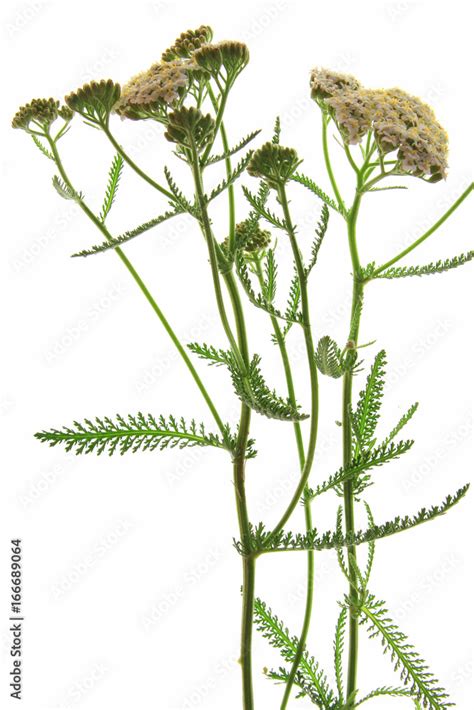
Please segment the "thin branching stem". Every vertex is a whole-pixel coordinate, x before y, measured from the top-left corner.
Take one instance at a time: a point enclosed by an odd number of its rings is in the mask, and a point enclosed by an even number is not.
[[[357,192],[347,220],[348,237],[353,271],[353,289],[350,326],[348,338],[357,348],[360,323],[362,292],[363,285],[360,279],[360,262],[358,254],[356,238],[356,225],[361,199],[361,193]],[[354,707],[349,699],[354,697],[357,686],[358,638],[358,621],[356,611],[358,603],[357,571],[355,565],[349,563],[349,589],[348,596],[351,605],[349,621],[349,641],[347,683],[347,690],[348,708]],[[344,373],[343,380],[342,425],[343,449],[343,467],[350,466],[352,455],[352,433],[351,416],[352,400],[353,366]],[[354,498],[353,480],[344,481],[344,511],[346,535],[350,537],[355,533]],[[348,548],[348,559],[356,561],[356,546],[351,544]]]
[[[221,432],[225,433],[225,426],[209,393],[194,366],[189,356],[169,322],[160,308],[132,263],[118,246],[115,251],[120,259],[131,275],[157,316],[185,364],[204,399],[213,417]],[[81,209],[108,241],[114,239],[106,227],[81,198],[77,201]],[[66,185],[72,190],[73,194],[77,194],[65,170],[56,145],[52,139],[48,137],[50,148],[59,172]]]
[[[323,152],[326,168],[337,202],[342,214],[345,214],[346,210],[345,205],[338,187],[333,170],[330,155],[328,143],[328,127],[330,120],[329,114],[322,113],[322,138]]]
[[[305,649],[311,618],[314,594],[314,554],[311,550],[307,552],[307,575],[305,613],[301,632],[295,654],[295,658],[292,665],[281,706],[281,710],[286,708],[290,697],[291,689]],[[286,379],[289,401],[296,407],[296,397],[291,366],[284,337],[277,318],[270,314],[274,335],[280,352]],[[305,464],[305,455],[304,444],[300,422],[294,422],[293,424],[301,474],[303,473]],[[304,508],[306,532],[310,532],[313,526],[310,500],[305,500]],[[260,262],[256,259],[256,272],[262,288],[264,282]]]
[[[127,164],[145,181],[151,186],[165,196],[174,203],[175,202],[175,198],[173,194],[157,182],[146,173],[133,161],[113,135],[108,126],[104,126],[101,128],[111,143]]]
[[[300,286],[301,298],[302,322],[310,377],[311,399],[311,412],[309,440],[299,482],[291,501],[277,525],[272,532],[272,536],[277,534],[284,526],[296,507],[306,487],[312,468],[316,447],[318,427],[319,400],[318,376],[314,352],[315,352],[312,333],[306,273],[297,241],[295,228],[292,222],[285,186],[281,184],[278,190],[278,198],[282,207],[286,229],[289,236]],[[314,558],[312,554],[308,554],[307,596],[304,619],[296,653],[287,681],[284,695],[281,706],[281,710],[286,709],[301,659],[303,655],[310,626],[313,602],[314,582]],[[312,530],[312,519],[310,503],[306,499],[304,504],[305,514],[305,522],[307,530]]]
[[[399,261],[415,249],[433,234],[455,211],[469,195],[474,190],[474,183],[471,183],[460,196],[438,220],[425,232],[409,246],[391,259],[376,269],[372,275],[373,279],[374,278]]]
[[[232,274],[227,272],[224,277],[231,301],[236,325],[237,341],[234,336],[227,314],[221,286],[215,239],[211,226],[203,184],[202,169],[197,150],[193,144],[191,163],[195,186],[196,200],[199,207],[201,228],[207,244],[218,311],[233,354],[245,378],[249,363],[249,358],[245,320],[238,290]],[[252,648],[253,614],[255,591],[255,556],[246,554],[243,558],[241,644],[240,664],[242,668],[243,702],[244,710],[254,710],[252,666]],[[234,459],[234,482],[237,512],[241,539],[245,541],[249,530],[249,521],[245,485],[245,455],[250,426],[250,409],[242,403],[239,428]]]

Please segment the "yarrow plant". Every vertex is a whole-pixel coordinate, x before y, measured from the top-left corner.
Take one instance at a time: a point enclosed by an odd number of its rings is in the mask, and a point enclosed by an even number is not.
[[[232,467],[238,527],[234,545],[242,564],[241,666],[244,710],[253,710],[252,630],[255,626],[282,656],[281,666],[264,672],[268,678],[282,685],[281,709],[301,696],[323,710],[352,709],[372,699],[392,695],[417,707],[438,710],[451,706],[448,695],[387,611],[386,606],[372,591],[371,578],[376,542],[442,516],[465,496],[468,485],[448,495],[441,502],[378,524],[364,492],[376,482],[379,467],[404,456],[414,441],[399,437],[418,409],[413,403],[385,435],[379,433],[387,357],[382,349],[365,366],[360,351],[374,343],[360,343],[359,335],[366,285],[372,281],[438,274],[458,267],[473,259],[474,251],[423,265],[398,265],[401,261],[439,229],[474,189],[472,183],[423,235],[384,263],[360,263],[357,221],[363,199],[376,191],[407,188],[390,181],[414,177],[431,184],[447,178],[448,139],[429,105],[399,89],[365,89],[356,78],[318,67],[311,72],[310,90],[321,119],[324,164],[333,194],[329,195],[300,170],[302,162],[295,149],[282,144],[278,119],[272,137],[258,148],[248,149],[259,133],[258,129],[230,146],[224,119],[233,86],[250,61],[248,47],[237,41],[214,42],[211,27],[203,26],[183,33],[155,64],[122,85],[111,80],[93,81],[67,95],[63,104],[53,98],[33,100],[17,111],[12,127],[24,130],[54,167],[53,186],[62,198],[73,201],[102,235],[98,244],[78,250],[74,257],[87,257],[114,250],[149,303],[190,373],[209,410],[214,426],[161,413],[92,418],[57,429],[47,429],[35,434],[39,441],[79,454],[157,451],[169,447],[207,446],[227,452]],[[202,343],[183,344],[123,249],[128,242],[180,214],[189,214],[203,239],[225,343],[224,348]],[[287,423],[293,426],[299,470],[291,495],[273,528],[250,517],[246,486],[246,469],[258,468],[256,446],[251,436],[252,416],[265,416],[276,430]],[[314,332],[309,287],[328,228],[330,212],[346,223],[352,270],[352,304],[345,343],[337,343],[331,335]],[[304,616],[299,634],[291,633],[266,602],[256,597],[255,570],[259,558],[268,553],[304,551],[307,559],[307,583]],[[102,206],[94,207],[74,185],[59,149],[75,115],[102,132],[115,150]],[[347,590],[337,602],[333,680],[307,649],[315,582],[316,552],[329,549],[337,557]],[[187,196],[166,166],[161,182],[147,173],[132,159],[114,135],[113,123],[116,119],[158,122],[175,158],[187,164],[194,192]],[[161,214],[121,234],[112,234],[107,224],[125,166],[151,185],[166,203]],[[340,381],[342,450],[340,469],[328,475],[318,470],[312,474],[317,445],[319,410],[318,378],[324,376]],[[266,380],[262,360],[247,337],[244,304],[265,311],[286,379],[287,392],[278,394]],[[380,641],[401,680],[401,684],[363,689],[358,680],[360,630]],[[238,422],[224,422],[196,367],[194,357],[226,369],[241,410]],[[301,187],[310,191],[321,208],[311,243],[290,209],[290,195]],[[288,345],[289,336],[303,339],[310,397],[303,408],[297,397]],[[328,136],[333,132],[355,178],[355,192],[349,200],[342,195],[331,161]],[[278,290],[278,237],[289,241],[294,273],[284,303]],[[333,530],[321,531],[313,525],[314,501],[331,505],[331,494],[339,498]],[[212,216],[214,200],[225,192],[228,202],[228,231],[217,235]],[[250,179],[242,189],[248,208],[237,216],[235,188],[246,172]],[[306,532],[293,533],[287,526],[303,503]],[[211,165],[223,166],[222,182],[210,186],[207,169]],[[367,369],[358,397],[354,397],[354,378]]]

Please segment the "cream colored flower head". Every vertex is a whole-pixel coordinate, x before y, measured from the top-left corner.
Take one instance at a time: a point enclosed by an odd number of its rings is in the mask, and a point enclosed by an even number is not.
[[[189,83],[189,63],[184,60],[173,60],[168,62],[159,62],[154,64],[146,71],[140,73],[128,81],[122,88],[122,93],[119,101],[114,108],[116,112],[126,116],[131,109],[132,113],[135,108],[160,103],[172,106],[178,101],[181,92],[185,90]]]
[[[448,139],[447,134],[438,122],[432,109],[418,98],[400,89],[365,89],[352,77],[317,68],[311,74],[311,93],[321,107],[330,114],[336,123],[343,139],[348,144],[358,144],[369,131],[373,131],[379,153],[383,156],[396,150],[398,162],[396,169],[398,173],[414,175],[435,182],[447,176]]]

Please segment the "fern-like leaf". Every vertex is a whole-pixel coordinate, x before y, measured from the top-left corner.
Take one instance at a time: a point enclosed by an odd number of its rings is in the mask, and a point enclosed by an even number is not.
[[[347,618],[347,609],[344,605],[339,615],[336,628],[334,643],[334,666],[336,681],[339,697],[340,704],[343,705],[345,694],[343,676],[343,658],[344,648],[345,630]]]
[[[324,336],[319,340],[315,356],[316,365],[321,374],[334,378],[340,378],[344,373],[344,368],[341,350],[333,339],[329,336]]]
[[[321,216],[315,231],[316,232],[316,236],[312,244],[311,251],[311,258],[305,270],[307,278],[316,264],[320,248],[328,227],[329,217],[329,210],[325,202],[322,208]]]
[[[86,419],[83,423],[75,421],[71,427],[38,432],[34,435],[40,441],[53,447],[62,443],[68,451],[74,450],[77,455],[95,453],[99,455],[106,451],[111,455],[118,451],[122,455],[129,451],[134,453],[139,450],[151,451],[177,447],[181,449],[192,446],[210,446],[230,450],[232,438],[229,432],[224,436],[207,433],[203,424],[198,424],[193,420],[188,424],[181,418],[159,416],[155,418],[151,414],[145,415],[140,412],[136,415],[129,415],[125,417],[118,415],[114,419],[107,417],[92,420]]]
[[[301,301],[301,287],[298,274],[295,267],[295,272],[291,281],[285,316],[288,322],[293,323],[302,321],[302,315],[299,310],[299,306]]]
[[[408,189],[407,186],[393,185],[395,186],[375,187],[371,188],[366,192],[376,192],[390,190],[404,190]]]
[[[260,129],[250,133],[231,149],[218,155],[211,156],[205,161],[204,165],[207,166],[211,165],[226,159],[232,156],[241,150],[249,144],[256,136],[260,134],[261,130]]]
[[[35,134],[31,134],[32,139],[35,144],[38,148],[47,158],[53,160],[54,162],[54,157],[51,152],[47,150],[47,149],[43,144],[38,138]]]
[[[253,286],[246,260],[241,252],[237,251],[235,255],[235,262],[237,274],[244,289],[251,303],[258,308],[263,310],[276,318],[282,319],[292,323],[296,322],[300,322],[300,317],[297,313],[292,319],[292,315],[288,311],[284,314],[274,306],[264,293],[257,293]],[[273,288],[273,284],[267,284],[267,288]]]
[[[276,228],[286,231],[287,228],[284,222],[273,213],[265,207],[261,200],[252,193],[245,187],[241,187],[247,200],[255,212],[260,217],[264,219]]]
[[[352,416],[352,423],[357,442],[357,449],[363,449],[372,447],[374,443],[374,434],[380,415],[380,410],[382,402],[386,361],[386,354],[383,349],[375,357],[374,363],[368,376],[365,388],[361,391],[356,409]]]
[[[247,167],[252,157],[253,151],[249,151],[239,162],[228,177],[227,177],[213,189],[207,198],[207,202],[211,202],[213,200],[237,181]]]
[[[180,207],[175,210],[171,210],[138,226],[132,230],[128,231],[117,237],[106,241],[100,244],[73,254],[72,257],[85,257],[104,252],[108,250],[117,248],[156,226],[157,226],[170,219],[183,213]]]
[[[394,444],[393,442],[382,445],[373,449],[362,452],[354,457],[349,465],[345,467],[341,467],[336,473],[331,475],[328,479],[313,489],[308,487],[304,495],[306,500],[311,500],[329,490],[338,488],[344,483],[349,480],[353,480],[355,491],[361,493],[361,486],[362,482],[366,488],[368,484],[368,479],[362,475],[374,468],[396,459],[410,450],[413,445],[413,440],[405,440]]]
[[[364,591],[367,588],[370,578],[373,566],[375,551],[375,541],[369,541],[368,546],[368,553],[366,565],[365,572],[363,576],[363,586]],[[370,507],[368,503],[364,501],[364,505],[366,510],[368,521],[369,528],[374,528],[376,527],[374,518]]]
[[[406,425],[412,418],[417,410],[420,403],[413,403],[408,410],[400,419],[396,425],[384,441],[382,445],[386,445],[390,443]]]
[[[70,200],[78,202],[83,199],[83,193],[78,193],[73,190],[61,179],[55,175],[52,180],[53,186],[57,192],[63,199]]]
[[[329,207],[330,207],[342,215],[347,216],[343,209],[339,207],[337,203],[333,200],[310,178],[304,175],[299,173],[295,173],[291,179],[296,182],[304,186],[308,189],[320,199]]]
[[[111,209],[116,197],[120,181],[124,162],[122,157],[118,152],[114,157],[109,172],[109,177],[103,203],[99,218],[101,222],[105,222],[106,219]]]
[[[269,643],[273,647],[279,651],[283,659],[289,664],[293,663],[297,650],[299,641],[296,636],[292,636],[283,623],[262,600],[257,598],[254,604],[254,616],[257,629]],[[301,660],[296,680],[298,686],[321,708],[325,710],[333,710],[336,702],[336,697],[329,685],[326,675],[314,658],[305,650]],[[271,671],[267,674],[271,679],[287,682],[287,671],[283,668],[277,672]]]
[[[172,205],[181,212],[186,212],[199,219],[199,214],[197,208],[187,199],[182,191],[178,187],[176,182],[172,176],[170,171],[166,165],[164,171],[165,177],[169,188],[174,198],[171,202]]]
[[[409,687],[411,695],[417,697],[421,705],[429,710],[442,710],[453,705],[448,698],[447,692],[439,685],[438,681],[428,669],[426,663],[414,649],[408,641],[407,637],[396,625],[390,617],[383,601],[377,600],[371,593],[359,607],[361,624],[367,625],[369,636],[373,638],[379,638],[385,651],[390,657],[396,671],[400,671],[400,676],[404,684]]]
[[[277,265],[275,257],[275,249],[273,248],[267,251],[264,263],[264,276],[262,289],[262,293],[266,302],[271,304],[275,300],[277,283]]]
[[[269,418],[284,421],[300,421],[309,416],[301,412],[299,405],[294,406],[289,399],[285,399],[277,395],[275,391],[270,389],[265,382],[260,367],[261,356],[254,355],[249,365],[247,373],[242,373],[234,361],[228,364],[235,392],[239,398],[249,407],[258,413]]]
[[[415,276],[422,276],[442,273],[459,267],[471,261],[474,257],[474,251],[470,251],[454,257],[434,262],[424,265],[397,267],[388,268],[373,278],[393,279]]]
[[[376,689],[372,691],[363,697],[355,703],[354,707],[358,707],[364,703],[374,698],[383,697],[406,697],[413,698],[413,694],[411,690],[406,688],[400,688],[387,686],[383,686]]]
[[[201,359],[208,360],[210,365],[229,365],[231,358],[229,351],[216,348],[213,345],[201,344],[193,342],[187,345],[188,348]]]
[[[342,530],[332,531],[327,531],[320,535],[316,528],[304,534],[283,530],[275,534],[266,530],[263,523],[250,527],[245,540],[233,542],[239,554],[260,553],[301,550],[324,550],[355,546],[391,536],[408,530],[435,519],[443,515],[457,504],[466,494],[469,488],[468,483],[452,495],[448,495],[441,504],[422,509],[412,516],[407,515],[403,517],[397,516],[393,519],[381,525],[375,525],[365,530],[360,530],[348,535],[342,534]]]

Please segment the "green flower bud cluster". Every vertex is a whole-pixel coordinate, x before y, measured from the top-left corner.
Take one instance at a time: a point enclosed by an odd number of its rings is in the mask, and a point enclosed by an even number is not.
[[[19,108],[12,121],[12,127],[16,129],[21,129],[30,133],[40,131],[44,132],[48,131],[53,122],[59,117],[67,123],[73,118],[73,112],[66,106],[60,107],[59,102],[51,97],[47,99],[34,99],[27,104]]]
[[[195,147],[199,154],[213,138],[215,131],[215,120],[208,114],[204,115],[200,110],[192,107],[182,107],[169,114],[167,129],[164,136],[170,141],[190,149]]]
[[[110,114],[120,97],[121,91],[120,85],[109,79],[107,80],[93,81],[84,85],[80,88],[66,96],[65,100],[69,108],[83,116],[88,121],[101,125],[106,123]]]
[[[195,51],[203,45],[211,42],[213,37],[213,31],[208,25],[203,25],[194,30],[188,30],[184,32],[177,38],[172,46],[163,52],[162,57],[162,62],[169,62],[173,60],[182,58],[189,59]]]
[[[298,157],[296,151],[292,148],[285,147],[271,142],[267,142],[260,148],[254,152],[247,169],[250,175],[264,179],[271,188],[277,189],[289,181],[296,171],[301,162]]]
[[[222,67],[226,70],[228,77],[235,79],[240,72],[245,68],[249,61],[249,51],[247,46],[243,43],[235,41],[223,41],[218,43],[205,45],[195,51],[192,58],[197,65],[201,67],[214,76],[218,74]]]

